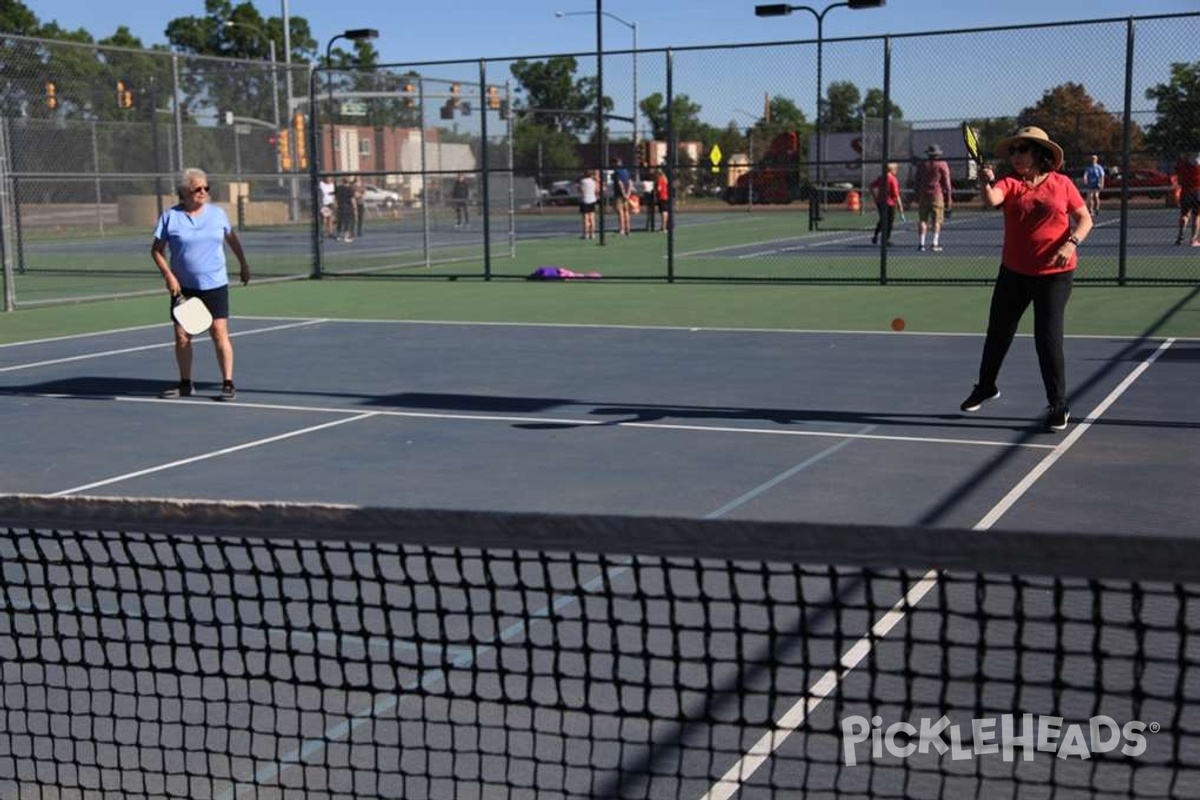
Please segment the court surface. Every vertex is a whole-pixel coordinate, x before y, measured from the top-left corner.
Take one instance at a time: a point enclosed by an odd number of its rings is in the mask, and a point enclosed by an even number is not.
[[[1194,486],[1200,470],[1200,423],[1193,398],[1200,352],[1197,341],[1074,337],[1067,346],[1072,424],[1062,435],[1042,432],[1043,396],[1031,339],[1019,336],[1001,374],[1002,397],[972,415],[957,410],[972,385],[982,337],[961,335],[416,323],[234,318],[239,399],[218,404],[215,359],[206,338],[194,346],[199,395],[182,401],[156,399],[175,371],[167,324],[0,347],[0,420],[11,456],[0,468],[0,490],[11,493],[293,501],[474,510],[539,511],[971,527],[1192,534],[1200,505]]]
[[[1045,532],[1084,531],[1191,536],[1199,509],[1200,425],[1193,398],[1200,341],[1075,337],[1067,343],[1073,422],[1064,434],[1041,431],[1042,394],[1030,338],[1017,339],[1001,379],[1002,397],[975,414],[960,414],[982,343],[979,336],[235,318],[239,396],[221,404],[210,345],[197,341],[197,397],[157,400],[174,371],[167,324],[0,347],[0,422],[10,456],[0,469],[3,493],[294,501],[473,510],[585,512],[777,521],[797,520]],[[114,767],[121,741],[164,760],[167,768],[144,767],[146,785],[184,786],[179,751],[193,720],[205,720],[205,770],[231,752],[229,770],[253,796],[278,797],[346,757],[359,776],[396,766],[404,779],[379,777],[380,796],[476,797],[491,764],[532,798],[549,786],[585,786],[580,796],[730,797],[714,776],[746,768],[742,756],[762,727],[834,663],[872,617],[857,611],[860,594],[887,608],[905,587],[887,575],[867,587],[817,571],[798,580],[816,598],[839,597],[851,611],[799,618],[794,596],[733,612],[724,600],[681,595],[667,620],[632,622],[668,576],[623,560],[567,560],[524,566],[502,553],[488,564],[486,588],[513,572],[547,582],[474,606],[483,584],[438,585],[448,561],[406,557],[395,564],[413,584],[414,629],[374,631],[372,588],[341,578],[355,558],[341,550],[321,555],[331,575],[288,578],[282,565],[314,560],[285,542],[273,554],[276,571],[240,588],[224,583],[215,550],[193,568],[213,571],[211,587],[178,603],[142,592],[140,578],[116,593],[89,581],[41,587],[16,557],[39,548],[17,547],[3,566],[12,609],[58,618],[65,638],[92,666],[82,693],[52,648],[36,650],[38,669],[9,675],[24,691],[9,697],[38,771],[60,763],[40,733],[69,695],[73,719],[133,718],[135,700],[115,688],[143,673],[179,675],[184,702],[162,704],[171,715],[76,751],[98,766],[79,781],[122,781],[140,798],[143,776]],[[1089,715],[1098,707],[1036,677],[1060,663],[1083,675],[1092,654],[1092,603],[1072,588],[1062,611],[1036,583],[1014,609],[1015,583],[988,587],[995,664],[1003,671],[1014,625],[1023,630],[1017,700],[1005,678],[978,686],[971,653],[944,651],[948,638],[974,636],[971,613],[945,621],[944,607],[970,609],[980,585],[946,579],[935,600],[915,602],[902,641],[878,641],[865,666],[839,680],[838,696],[776,754],[772,782],[806,787],[843,774],[863,792],[869,772],[840,772],[828,744],[838,716],[873,713],[865,698],[891,691],[913,658],[943,665],[949,677],[940,697],[965,716],[985,695],[988,709]],[[180,618],[228,671],[216,696],[201,693],[188,638],[123,642],[133,674],[110,642],[70,627],[85,612],[125,618],[122,601],[154,620]],[[267,656],[287,652],[299,671],[317,651],[328,674],[383,681],[356,693],[298,675],[294,707],[251,679]],[[1178,701],[1129,705],[1118,696],[1105,712],[1154,720],[1180,714]],[[1119,654],[1103,669],[1117,687],[1139,633],[1116,629],[1105,641]],[[1148,681],[1167,680],[1183,647],[1155,639]],[[744,705],[727,726],[731,673],[709,661],[737,664]],[[912,716],[926,707],[907,675],[892,701]],[[230,780],[196,781],[193,796],[241,797]],[[1137,596],[1156,620],[1174,623],[1173,597]],[[230,542],[219,558],[255,563],[256,546]],[[763,648],[778,650],[778,676],[754,672]],[[672,568],[672,590],[717,579]],[[241,624],[237,649],[207,638],[212,631]],[[740,797],[776,796],[760,777],[749,780]],[[885,794],[910,777],[907,766],[873,786]],[[646,694],[620,666],[645,665]],[[184,569],[185,551],[147,574]],[[601,585],[616,595],[597,606],[587,600]],[[237,736],[247,725],[257,732],[246,750]],[[610,709],[581,720],[576,705]],[[781,633],[757,634],[768,619]],[[675,724],[693,713],[706,723]]]

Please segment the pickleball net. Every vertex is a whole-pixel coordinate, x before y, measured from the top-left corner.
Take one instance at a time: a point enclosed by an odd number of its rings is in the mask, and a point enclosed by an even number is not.
[[[1189,539],[911,529],[606,516],[575,516],[21,496],[0,498],[0,798],[268,798],[1187,797],[1200,795],[1200,543]]]

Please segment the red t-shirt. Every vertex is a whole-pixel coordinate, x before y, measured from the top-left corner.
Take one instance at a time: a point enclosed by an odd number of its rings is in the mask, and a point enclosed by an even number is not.
[[[1191,160],[1180,159],[1176,165],[1177,182],[1183,192],[1193,192],[1200,191],[1200,165]]]
[[[1060,173],[1052,173],[1038,186],[1031,186],[1013,175],[997,180],[996,187],[1006,195],[1001,206],[1004,216],[1005,228],[1002,262],[1008,270],[1027,275],[1039,275],[1069,271],[1076,268],[1077,256],[1073,251],[1066,265],[1060,267],[1054,263],[1055,254],[1070,235],[1070,211],[1084,207],[1085,203],[1078,189],[1070,178]]]
[[[882,175],[873,182],[870,186],[873,196],[876,200],[877,204],[883,202],[890,206],[895,206],[900,199],[900,189],[897,177],[889,171],[886,175]],[[886,192],[883,189],[883,182],[886,180],[887,185]]]
[[[655,189],[658,199],[664,203],[669,199],[669,193],[668,182],[666,176],[660,173],[655,180]]]

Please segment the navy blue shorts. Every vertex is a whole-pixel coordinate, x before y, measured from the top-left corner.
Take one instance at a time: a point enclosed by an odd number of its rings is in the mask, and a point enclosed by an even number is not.
[[[214,319],[229,319],[229,287],[226,285],[218,288],[203,290],[181,287],[181,292],[184,298],[196,297],[200,298]]]

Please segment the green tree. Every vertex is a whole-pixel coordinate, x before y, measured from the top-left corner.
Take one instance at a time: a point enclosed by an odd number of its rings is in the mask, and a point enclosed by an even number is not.
[[[579,141],[573,134],[554,130],[531,119],[517,122],[513,129],[513,143],[514,167],[518,172],[535,178],[541,188],[548,188],[554,181],[572,179],[578,176],[582,169],[582,162],[577,152]]]
[[[885,116],[884,109],[884,98],[883,91],[877,88],[873,88],[868,90],[861,106],[861,113],[868,118],[876,118],[881,119]],[[889,102],[887,107],[890,117],[893,121],[903,119],[903,113],[899,106],[894,103]]]
[[[638,106],[650,125],[651,138],[666,142],[671,132],[669,125],[674,125],[674,134],[677,141],[693,141],[712,142],[716,137],[717,129],[699,119],[702,106],[693,102],[687,94],[678,94],[673,97],[669,115],[664,95],[655,92],[642,100]]]
[[[520,96],[516,104],[517,109],[523,112],[523,121],[557,132],[579,135],[595,126],[596,79],[592,77],[577,78],[575,74],[578,66],[575,58],[568,56],[558,56],[542,61],[528,61],[522,58],[511,65],[510,70],[519,85],[516,90]],[[603,105],[606,112],[612,108],[612,101],[605,96]]]
[[[0,4],[0,30],[9,35],[36,36],[41,35],[41,24],[35,13],[19,0],[3,0]],[[6,46],[10,43],[6,42]]]
[[[853,83],[845,81],[835,81],[827,87],[825,100],[820,111],[824,132],[841,132],[861,130],[861,92]]]
[[[1155,101],[1155,109],[1158,115],[1156,122],[1149,127],[1146,136],[1146,144],[1149,149],[1168,159],[1178,156],[1182,152],[1200,150],[1200,63],[1172,63],[1169,83],[1158,84],[1146,90],[1146,99]]]

